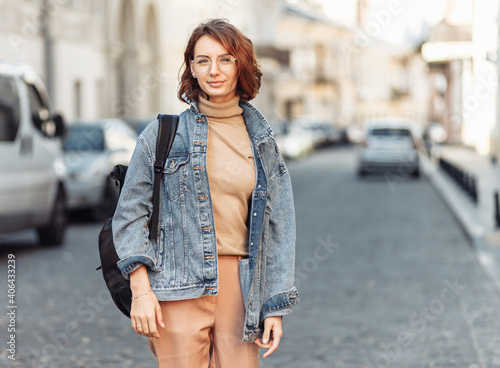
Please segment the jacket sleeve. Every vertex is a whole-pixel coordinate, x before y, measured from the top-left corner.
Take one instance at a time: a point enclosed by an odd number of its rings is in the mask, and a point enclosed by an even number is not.
[[[273,176],[269,183],[270,205],[266,206],[266,215],[269,219],[264,230],[264,261],[265,269],[264,286],[265,294],[261,314],[262,319],[273,316],[283,316],[291,313],[291,308],[299,302],[299,295],[294,283],[295,254],[296,232],[295,216],[292,187],[290,176],[283,159],[276,146],[278,156],[279,174]]]
[[[152,211],[153,171],[152,167],[153,156],[143,135],[139,137],[127,171],[126,177],[115,212],[112,223],[113,237],[116,250],[120,259],[117,264],[120,270],[125,277],[143,264],[153,271],[158,271],[156,258],[153,245],[149,238],[148,220]],[[148,126],[146,133],[152,134]]]

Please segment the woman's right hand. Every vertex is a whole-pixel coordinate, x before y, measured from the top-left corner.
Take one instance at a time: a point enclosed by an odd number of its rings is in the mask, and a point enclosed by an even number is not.
[[[130,274],[130,285],[132,293],[131,320],[132,327],[136,333],[148,337],[160,338],[161,337],[158,330],[158,325],[164,328],[164,324],[160,305],[154,293],[152,292],[147,272],[146,266],[143,265]]]

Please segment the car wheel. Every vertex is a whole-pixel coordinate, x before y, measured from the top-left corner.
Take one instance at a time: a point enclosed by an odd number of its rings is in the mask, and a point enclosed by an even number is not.
[[[106,219],[113,214],[117,203],[118,197],[118,190],[112,181],[108,179],[104,190],[102,199],[98,205],[91,210],[91,216],[94,220],[98,221],[102,221]]]
[[[59,245],[63,244],[64,236],[67,224],[67,214],[66,197],[63,189],[60,187],[57,194],[52,214],[52,217],[49,225],[45,227],[38,228],[38,233],[40,244],[44,246],[53,245]]]
[[[412,176],[415,178],[419,178],[420,176],[420,172],[418,168],[412,173]]]
[[[361,168],[361,169],[358,170],[358,176],[360,177],[364,177],[368,174],[367,171]]]

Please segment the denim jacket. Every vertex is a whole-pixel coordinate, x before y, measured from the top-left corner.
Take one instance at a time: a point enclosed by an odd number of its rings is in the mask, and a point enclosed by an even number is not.
[[[120,259],[117,265],[126,277],[142,264],[147,266],[152,290],[160,301],[189,299],[209,295],[216,295],[218,291],[218,273],[216,231],[208,178],[206,170],[208,131],[208,123],[206,115],[199,113],[196,103],[183,96],[192,106],[180,115],[178,129],[165,166],[160,191],[159,233],[156,240],[149,240],[148,222],[152,211],[152,190],[158,126],[158,121],[150,123],[139,137],[113,219],[113,234],[116,249]],[[273,136],[270,126],[258,110],[248,103],[240,101],[244,118],[251,141],[254,157],[256,180],[249,207],[249,257],[239,262],[240,280],[245,308],[245,322],[242,341],[251,341],[262,335],[264,319],[271,316],[285,316],[300,299],[294,284],[295,243],[295,216],[290,176]]]

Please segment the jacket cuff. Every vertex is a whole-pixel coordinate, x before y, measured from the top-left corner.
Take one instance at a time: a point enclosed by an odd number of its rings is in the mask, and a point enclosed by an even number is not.
[[[291,308],[287,308],[274,311],[269,313],[263,317],[264,320],[269,317],[282,317],[288,315],[292,313],[292,308],[290,307]]]
[[[286,309],[290,309],[294,306],[299,302],[299,294],[297,289],[294,287],[287,291],[277,294],[266,300],[263,305],[262,310],[262,315],[264,319],[271,316],[280,316],[285,315],[291,312],[285,312]]]
[[[127,279],[129,279],[129,274],[134,271],[142,265],[146,265],[150,269],[155,272],[160,271],[157,266],[155,261],[151,258],[147,256],[139,255],[132,255],[118,261],[117,265],[121,272],[123,276]]]

